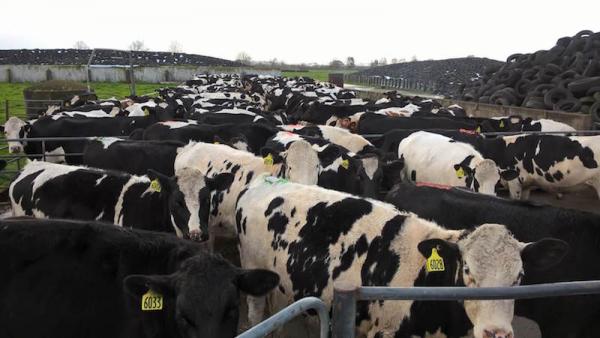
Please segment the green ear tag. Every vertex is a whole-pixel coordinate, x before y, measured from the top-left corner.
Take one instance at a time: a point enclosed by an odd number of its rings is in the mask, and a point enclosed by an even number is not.
[[[144,107],[143,112],[144,112],[144,116],[148,116],[149,114],[149,109],[146,107]]]
[[[479,125],[476,130],[477,133],[480,133],[481,132],[481,128]]]
[[[504,123],[502,119],[499,125],[500,128],[504,128],[505,124],[504,126]]]
[[[426,271],[429,272],[438,272],[445,271],[445,268],[443,259],[438,253],[436,248],[433,248],[431,254],[429,258],[427,258],[426,265]]]
[[[151,190],[155,191],[160,193],[161,191],[161,186],[159,181],[157,180],[159,179],[155,179],[151,181],[150,186]]]
[[[464,177],[465,175],[464,171],[462,167],[460,167],[460,168],[456,170],[456,175],[458,179],[459,177],[459,179]]]
[[[348,169],[349,167],[349,161],[348,159],[344,159],[343,161],[342,159],[341,165],[343,168]]]
[[[274,162],[272,154],[269,154],[263,158],[264,162],[264,164],[269,166],[273,165]]]
[[[163,297],[161,294],[157,293],[152,290],[147,290],[149,291],[142,296],[141,305],[141,310],[144,311],[155,311],[162,310],[163,308]]]

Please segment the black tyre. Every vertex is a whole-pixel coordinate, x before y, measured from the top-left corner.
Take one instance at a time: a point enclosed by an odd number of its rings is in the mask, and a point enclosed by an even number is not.
[[[547,109],[554,109],[555,105],[564,100],[573,98],[572,94],[566,88],[555,87],[547,92],[544,96],[544,103]]]
[[[562,100],[557,103],[556,106],[560,111],[571,112],[577,112],[580,110],[581,106],[581,102],[578,100],[574,98],[569,98]]]
[[[600,86],[600,76],[595,77],[585,78],[584,78],[576,80],[570,83],[568,87],[570,91],[574,93],[575,94],[580,94],[587,93],[588,90],[593,87]]]

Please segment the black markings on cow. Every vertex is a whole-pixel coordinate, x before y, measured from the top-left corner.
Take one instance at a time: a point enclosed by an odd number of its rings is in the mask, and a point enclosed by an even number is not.
[[[352,264],[354,260],[355,256],[358,257],[362,256],[368,249],[368,242],[364,233],[357,241],[356,243],[349,246],[346,250],[342,249],[340,261],[340,265],[334,268],[332,272],[332,277],[335,281],[340,273],[347,270]]]
[[[295,215],[297,210],[296,207],[292,207],[294,208],[291,210],[290,216],[293,218]]]
[[[279,290],[282,294],[286,294],[286,292],[283,286],[281,285],[280,284],[278,288]]]
[[[271,201],[268,206],[264,214],[265,216],[269,216],[273,211],[275,209],[282,205],[284,201],[284,199],[280,197],[277,197]]]
[[[362,199],[346,198],[328,205],[324,202],[317,203],[307,211],[305,224],[303,224],[298,234],[298,239],[289,244],[288,257],[286,267],[292,283],[295,300],[310,295],[318,297],[322,295],[323,289],[328,285],[330,277],[328,272],[329,260],[329,247],[333,244],[337,243],[341,235],[347,234],[358,219],[370,213],[373,207],[371,203]]]
[[[247,173],[246,178],[246,185],[248,185],[251,181],[253,177],[254,174],[253,171],[251,171]]]
[[[15,202],[19,203],[25,212],[26,215],[33,216],[33,209],[35,205],[33,201],[32,195],[33,181],[45,170],[40,170],[33,173],[22,179],[15,184],[13,190],[13,197]]]
[[[413,170],[411,172],[411,180],[414,182],[416,182],[416,172],[417,171]]]

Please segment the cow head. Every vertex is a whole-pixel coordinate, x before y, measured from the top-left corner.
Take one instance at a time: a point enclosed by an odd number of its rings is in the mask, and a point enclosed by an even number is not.
[[[184,260],[177,271],[168,275],[129,275],[123,280],[125,292],[132,298],[132,306],[139,309],[146,300],[154,308],[161,309],[152,311],[142,311],[142,319],[145,331],[150,336],[178,337],[185,338],[210,337],[218,338],[236,336],[238,323],[240,291],[255,296],[263,296],[279,284],[279,276],[275,273],[267,270],[255,269],[250,270],[237,268],[219,256],[205,255],[196,255]],[[149,301],[143,296],[152,291],[153,297]]]
[[[194,240],[205,239],[199,237],[201,224],[198,217],[199,184],[196,182],[203,179],[203,175],[196,169],[187,168],[173,177],[169,177],[150,169],[147,175],[151,181],[149,189],[153,190],[163,195],[167,203],[172,226],[178,236],[186,238],[189,236]],[[203,233],[207,235],[207,231]]]
[[[281,164],[283,173],[283,177],[297,183],[312,185],[317,184],[318,180],[318,173],[320,166],[319,158],[311,144],[303,140],[299,140],[292,143],[286,151],[278,151],[268,146],[261,148],[261,155],[266,161],[267,157],[274,164]]]
[[[6,122],[2,128],[2,129],[5,134],[6,139],[13,139],[26,138],[29,133],[31,129],[31,124],[20,119],[16,117],[10,117]],[[24,148],[28,142],[24,141],[8,141],[9,153],[19,153],[23,152]]]
[[[507,287],[519,285],[526,269],[546,269],[560,262],[568,250],[568,243],[555,239],[545,239],[532,243],[524,243],[517,241],[503,225],[493,224],[484,224],[471,231],[466,232],[455,242],[439,239],[428,239],[419,243],[418,248],[421,254],[429,260],[433,255],[434,250],[443,261],[445,267],[431,270],[427,272],[428,278],[435,279],[438,285],[476,287]],[[473,333],[476,338],[513,338],[513,330],[511,324],[514,311],[514,300],[495,300],[491,301],[465,300],[464,305],[465,312],[475,327]]]

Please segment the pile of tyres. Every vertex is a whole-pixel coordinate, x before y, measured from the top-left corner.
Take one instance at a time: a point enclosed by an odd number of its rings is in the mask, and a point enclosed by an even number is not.
[[[565,37],[558,39],[555,46],[547,50],[540,50],[530,54],[514,54],[508,57],[506,63],[497,68],[488,67],[481,78],[472,82],[463,89],[462,100],[493,104],[570,112],[579,112],[591,114],[594,121],[600,122],[600,32],[596,33],[588,30],[583,30],[571,37]]]

